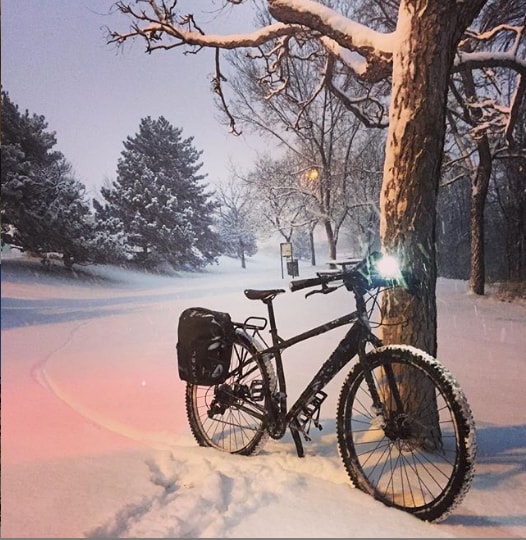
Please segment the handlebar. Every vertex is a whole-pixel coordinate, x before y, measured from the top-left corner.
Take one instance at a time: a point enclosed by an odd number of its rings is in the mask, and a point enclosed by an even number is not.
[[[315,278],[310,278],[292,281],[290,282],[289,287],[292,292],[303,289],[317,286],[326,284],[331,281],[342,280],[344,272],[340,272],[330,275],[319,275]]]
[[[369,290],[382,287],[391,287],[401,286],[411,292],[414,287],[414,280],[407,273],[398,271],[398,277],[382,277],[378,271],[376,264],[382,257],[380,253],[374,252],[357,263],[351,269],[325,274],[319,273],[316,277],[291,281],[289,285],[290,291],[292,292],[311,287],[322,286],[321,292],[331,292],[326,288],[326,284],[330,282],[341,280],[348,290],[363,295]]]

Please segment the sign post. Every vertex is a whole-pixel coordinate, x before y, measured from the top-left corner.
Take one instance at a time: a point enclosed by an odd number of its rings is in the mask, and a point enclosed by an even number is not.
[[[284,278],[283,265],[283,259],[285,258],[289,259],[287,262],[287,273],[294,277],[299,275],[298,267],[297,262],[293,259],[293,255],[292,242],[280,243],[281,265],[282,280]]]

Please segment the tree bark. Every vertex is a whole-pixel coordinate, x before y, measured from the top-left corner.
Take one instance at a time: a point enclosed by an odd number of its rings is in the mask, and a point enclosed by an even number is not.
[[[383,337],[386,343],[404,343],[416,346],[433,355],[437,353],[436,324],[436,256],[435,245],[436,203],[445,130],[445,112],[448,78],[457,45],[462,33],[483,4],[485,0],[474,0],[468,3],[449,0],[401,0],[397,30],[400,42],[393,55],[393,77],[389,125],[381,200],[381,236],[383,249],[387,252],[397,254],[418,285],[415,295],[398,289],[385,293],[383,303],[385,315]]]
[[[485,287],[484,212],[492,168],[492,157],[488,137],[484,133],[477,143],[478,163],[471,180],[470,235],[470,274],[469,287],[472,292],[483,296]],[[463,70],[461,73],[465,94],[468,101],[477,101],[477,92],[473,74],[470,70]],[[481,114],[476,110],[472,112],[466,111],[467,116],[472,119],[473,125],[481,122]]]
[[[240,260],[241,260],[241,265],[242,269],[246,269],[245,250],[242,240],[239,240],[239,248],[238,248]]]
[[[311,227],[309,230],[309,238],[311,257],[311,265],[316,267],[315,241],[314,243],[314,229]]]
[[[329,253],[329,259],[333,260],[336,259],[336,244],[333,229],[331,223],[329,219],[323,219],[323,223],[326,233],[328,243]]]
[[[508,278],[513,282],[520,282],[526,280],[526,192],[524,179],[526,175],[526,158],[522,157],[519,157],[508,160],[505,168],[507,175],[509,184],[510,202],[508,206],[507,225],[507,238],[509,266],[509,271]]]
[[[484,295],[485,289],[485,260],[484,237],[484,211],[492,167],[492,158],[488,139],[485,135],[479,140],[477,145],[479,160],[475,176],[472,182],[471,192],[470,227],[470,245],[471,249],[470,262],[470,274],[469,287],[472,292],[478,295]]]

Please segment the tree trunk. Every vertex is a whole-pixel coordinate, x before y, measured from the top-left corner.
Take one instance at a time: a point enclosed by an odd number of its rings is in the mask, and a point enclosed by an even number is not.
[[[472,182],[471,192],[470,229],[470,244],[471,248],[470,263],[470,276],[469,287],[472,292],[478,295],[484,295],[485,285],[485,261],[484,238],[484,210],[492,168],[492,158],[489,143],[487,137],[483,136],[479,141],[477,145],[479,160],[475,176]]]
[[[315,244],[314,241],[314,230],[312,227],[309,231],[310,250],[311,252],[311,264],[312,266],[316,266]]]
[[[386,343],[403,343],[413,345],[435,356],[437,352],[436,263],[435,237],[436,217],[436,204],[445,131],[445,116],[448,78],[455,50],[461,34],[470,20],[464,18],[474,4],[483,5],[483,0],[473,0],[468,10],[466,3],[449,0],[401,0],[397,29],[400,42],[393,55],[393,78],[389,125],[381,200],[381,231],[382,247],[386,252],[398,255],[405,270],[410,272],[416,286],[413,295],[399,288],[386,293],[383,298],[384,317],[383,338]],[[421,435],[427,449],[440,448],[442,444],[432,384],[421,377],[411,379],[401,391],[408,396],[430,395],[428,412],[419,419],[423,429]],[[408,413],[421,411],[420,404],[407,399],[405,403]],[[416,393],[410,390],[415,384],[422,392]],[[406,381],[408,373],[398,373]]]
[[[470,276],[469,287],[472,292],[479,295],[483,295],[485,286],[484,211],[492,168],[492,157],[488,137],[484,134],[477,144],[478,158],[478,165],[472,179],[471,191],[470,226]],[[465,93],[468,101],[477,101],[477,91],[472,72],[465,69],[461,74]],[[474,117],[474,123],[480,123],[482,119],[479,111],[475,110],[468,115]]]
[[[331,223],[329,219],[325,219],[323,224],[324,224],[328,242],[329,254],[329,259],[332,260],[336,259],[336,244],[333,229]]]
[[[526,192],[524,180],[526,173],[526,158],[522,157],[515,157],[505,161],[505,169],[509,185],[509,202],[507,206],[506,225],[506,233],[509,265],[508,272],[508,280],[518,283],[526,279]]]
[[[449,72],[460,36],[473,17],[484,4],[484,0],[477,0],[467,3],[450,0],[401,0],[397,31],[400,35],[400,42],[393,55],[393,77],[389,125],[381,200],[381,234],[383,250],[399,255],[405,269],[411,272],[418,284],[417,294],[413,295],[399,289],[384,294],[385,323],[383,338],[388,343],[405,343],[420,347],[435,356],[437,351],[436,324],[436,260],[435,243],[436,203],[445,130],[445,110]]]
[[[244,245],[242,241],[240,239],[239,244],[239,256],[241,261],[241,265],[242,269],[246,269],[246,265],[245,254]]]

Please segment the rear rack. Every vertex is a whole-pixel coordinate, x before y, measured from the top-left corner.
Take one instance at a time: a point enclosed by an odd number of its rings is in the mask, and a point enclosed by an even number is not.
[[[233,322],[235,328],[236,327],[246,329],[246,330],[261,331],[265,329],[268,323],[267,319],[263,317],[250,316],[243,322]],[[254,320],[256,322],[250,322]]]

